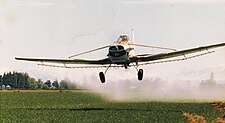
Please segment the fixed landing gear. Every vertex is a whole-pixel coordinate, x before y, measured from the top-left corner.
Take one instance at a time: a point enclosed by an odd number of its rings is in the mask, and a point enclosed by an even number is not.
[[[137,72],[138,78],[138,79],[140,82],[143,78],[143,73],[144,73],[143,69],[138,69],[138,65],[137,61],[135,66],[133,63],[133,65],[136,69],[138,73]]]
[[[100,81],[103,83],[105,83],[105,76],[103,72],[100,72],[99,75]]]
[[[143,78],[143,69],[139,69],[138,72],[138,79],[140,82]]]
[[[105,83],[106,82],[105,75],[108,70],[111,66],[110,64],[107,69],[106,68],[105,72],[101,72],[100,71],[99,76],[101,83]],[[138,79],[140,82],[143,78],[143,73],[144,73],[143,69],[139,69],[139,71],[137,67],[135,67],[138,72],[137,75],[138,75]],[[127,67],[125,64],[125,69]]]
[[[111,64],[110,64],[105,71],[106,72],[100,72],[99,75],[100,81],[103,83],[105,83],[105,75],[108,70],[111,66]]]

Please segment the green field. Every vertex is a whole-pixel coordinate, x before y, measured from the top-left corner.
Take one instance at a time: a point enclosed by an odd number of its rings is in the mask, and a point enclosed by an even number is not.
[[[75,123],[92,122],[133,122],[148,122],[159,123],[163,122],[170,123],[187,122],[187,120],[182,117],[183,112],[188,112],[204,116],[208,121],[211,121],[222,114],[212,108],[209,103],[188,103],[166,102],[116,102],[108,101],[102,97],[92,93],[88,92],[64,92],[52,91],[54,92],[44,91],[14,92],[0,91],[0,105],[1,107],[0,122],[4,123],[11,122],[22,122],[26,123],[35,122],[47,122],[51,123],[60,122],[68,123],[71,122]]]

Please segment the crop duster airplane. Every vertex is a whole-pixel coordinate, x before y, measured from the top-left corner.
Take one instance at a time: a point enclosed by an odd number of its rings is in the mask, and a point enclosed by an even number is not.
[[[18,60],[22,60],[29,61],[38,62],[42,63],[37,65],[52,67],[67,68],[101,68],[105,67],[106,68],[105,72],[101,72],[99,73],[100,81],[105,84],[105,75],[107,71],[110,67],[123,67],[126,69],[129,67],[135,67],[137,71],[138,79],[138,80],[142,80],[143,78],[143,69],[138,69],[138,66],[159,63],[171,62],[176,61],[180,61],[189,59],[215,52],[216,51],[208,51],[211,49],[219,47],[225,46],[225,43],[220,43],[212,45],[204,46],[182,50],[178,50],[170,48],[155,46],[146,45],[142,44],[138,44],[133,42],[134,38],[134,34],[131,41],[127,34],[124,34],[120,35],[118,40],[111,45],[109,45],[98,48],[77,54],[71,56],[65,59],[56,59],[34,58],[21,58],[17,57],[14,59]],[[99,50],[104,49],[108,47],[108,51],[107,58],[96,60],[79,59],[75,58],[74,57],[78,56]],[[149,54],[135,55],[130,52],[134,50],[134,46],[145,47],[167,50],[170,52],[168,52],[155,54]],[[70,64],[85,64],[85,66],[66,66]],[[54,63],[58,64],[59,65],[48,64],[45,63]],[[188,54],[192,54],[192,56],[187,57]],[[193,56],[194,53],[199,53],[194,55]],[[206,51],[203,53],[201,52]],[[132,33],[133,35],[133,30]]]

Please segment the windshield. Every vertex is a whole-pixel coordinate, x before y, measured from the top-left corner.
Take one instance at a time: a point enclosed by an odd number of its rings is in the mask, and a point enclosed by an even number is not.
[[[117,41],[117,42],[128,41],[129,39],[127,35],[121,35]]]

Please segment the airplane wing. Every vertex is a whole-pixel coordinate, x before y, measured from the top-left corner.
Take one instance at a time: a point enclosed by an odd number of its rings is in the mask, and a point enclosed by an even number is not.
[[[147,55],[140,56],[142,55],[138,56],[135,56],[130,58],[130,61],[133,62],[145,62],[159,60],[170,58],[181,56],[185,56],[186,54],[190,54],[198,52],[205,51],[205,50],[208,51],[209,49],[218,48],[216,47],[221,47],[225,46],[225,43],[220,43],[218,44],[217,44],[205,46],[194,48],[184,50],[176,51],[165,53],[163,53],[151,55],[145,56]]]
[[[93,64],[98,65],[111,64],[111,60],[110,62],[109,58],[107,58],[99,60],[92,60],[76,59],[52,59],[36,58],[19,58],[17,57],[14,59],[18,60],[31,61],[35,62],[39,62],[44,63],[44,62],[53,63],[70,64]]]
[[[194,53],[203,51],[207,51],[210,53],[212,53],[207,50],[219,47],[221,47],[225,46],[225,43],[220,43],[218,44],[217,44],[205,46],[194,48],[183,50],[174,51],[166,53],[154,54],[144,54],[130,57],[130,62],[147,62],[159,60],[171,58],[181,56],[185,56],[185,55]],[[102,59],[98,60],[93,60],[75,59],[54,59],[36,58],[18,58],[17,56],[16,60],[21,60],[37,62],[41,62],[43,66],[49,66],[42,63],[53,63],[70,64],[83,64],[100,65],[104,65],[113,64],[109,58]],[[155,63],[160,63],[158,62],[152,62]],[[162,61],[164,62],[168,62],[168,61]],[[89,67],[91,66],[88,67],[93,68],[93,66]],[[99,67],[103,67],[105,66],[101,66]],[[170,63],[171,60],[169,60]],[[49,65],[51,66],[53,65]],[[57,65],[56,67],[58,67]],[[81,68],[80,66],[79,68]]]

